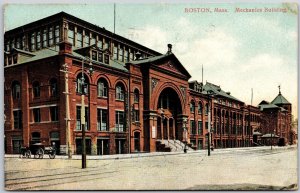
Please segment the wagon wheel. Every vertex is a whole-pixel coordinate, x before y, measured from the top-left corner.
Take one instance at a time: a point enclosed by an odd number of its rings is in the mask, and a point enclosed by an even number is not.
[[[56,150],[52,150],[49,154],[49,158],[52,159],[54,159],[56,154]]]
[[[34,156],[34,158],[41,158],[39,159],[43,158],[44,152],[45,151],[41,148],[39,148],[36,152]]]
[[[25,157],[27,158],[31,158],[31,151],[29,150],[28,149],[25,153]]]

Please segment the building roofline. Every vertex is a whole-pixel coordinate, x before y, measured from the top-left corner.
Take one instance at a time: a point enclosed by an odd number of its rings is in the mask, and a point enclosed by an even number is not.
[[[124,37],[107,30],[103,27],[99,27],[99,26],[88,22],[84,20],[67,13],[62,11],[62,12],[57,13],[32,22],[18,27],[7,31],[5,32],[5,36],[8,35],[18,33],[22,33],[24,30],[24,28],[35,28],[36,26],[40,26],[39,23],[43,23],[48,20],[54,20],[53,22],[61,21],[60,20],[60,18],[63,18],[67,20],[74,20],[78,22],[81,24],[87,25],[87,26],[104,35],[111,37],[112,39],[116,39],[125,42],[123,43],[127,43],[131,44],[137,48],[143,50],[145,50],[152,54],[157,55],[162,55],[162,54],[154,50],[135,42]]]

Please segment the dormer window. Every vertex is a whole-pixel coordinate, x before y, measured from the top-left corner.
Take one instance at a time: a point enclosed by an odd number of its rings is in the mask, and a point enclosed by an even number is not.
[[[103,53],[102,52],[98,52],[98,60],[99,62],[103,62]]]
[[[97,52],[96,51],[92,51],[92,60],[97,60]]]
[[[106,54],[104,56],[104,62],[105,64],[109,64],[109,56],[110,55]]]

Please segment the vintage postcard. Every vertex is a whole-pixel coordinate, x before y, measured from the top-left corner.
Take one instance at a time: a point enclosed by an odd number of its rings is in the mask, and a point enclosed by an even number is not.
[[[4,189],[14,191],[57,190],[298,190],[297,146],[298,132],[298,79],[298,3],[276,1],[276,3],[202,3],[198,2],[164,3],[147,3],[49,4],[4,4],[4,65],[4,142],[5,146],[4,165]]]

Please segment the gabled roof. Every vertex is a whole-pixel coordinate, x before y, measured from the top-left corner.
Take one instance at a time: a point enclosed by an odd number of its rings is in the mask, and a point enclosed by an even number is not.
[[[235,100],[235,101],[243,103],[243,102],[229,94],[221,89],[221,87],[211,83],[207,82],[206,83],[203,87],[204,91],[203,90],[203,94],[207,94],[209,90],[210,91],[213,91],[214,94],[220,96],[233,100]]]
[[[259,105],[260,109],[260,110],[269,109],[279,109],[281,108],[276,105],[272,104],[261,104],[263,105]]]
[[[129,63],[140,65],[145,65],[153,63],[159,63],[157,62],[162,61],[168,59],[175,61],[175,63],[179,66],[177,66],[181,73],[185,75],[188,79],[192,77],[191,76],[189,73],[178,59],[173,53],[166,53],[166,54],[158,56],[155,56],[139,60],[130,61]]]
[[[277,97],[270,103],[278,105],[285,104],[292,104],[288,101],[287,100],[280,92]]]
[[[264,100],[262,101],[257,105],[264,105],[271,104],[267,101]]]

